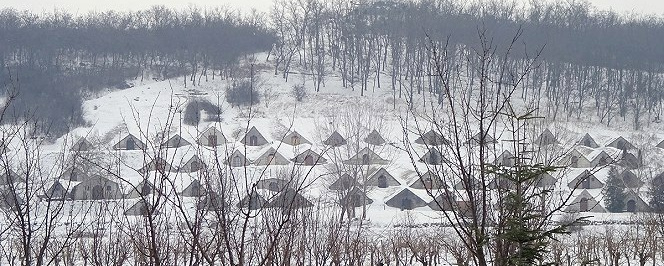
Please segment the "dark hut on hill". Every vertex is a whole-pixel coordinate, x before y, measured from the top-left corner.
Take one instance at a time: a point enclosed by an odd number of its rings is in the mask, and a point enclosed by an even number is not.
[[[346,173],[345,173],[329,186],[330,191],[331,190],[346,190],[358,187],[361,187],[361,185],[357,180],[357,179]]]
[[[373,200],[366,195],[360,188],[356,187],[347,192],[343,196],[340,200],[340,204],[343,206],[359,207],[373,203]]]
[[[386,141],[375,129],[371,131],[364,140],[364,142],[369,144],[372,145],[377,145],[375,146],[383,145]]]
[[[290,163],[290,161],[278,152],[274,148],[270,147],[268,150],[263,153],[260,157],[255,160],[254,159],[254,164],[257,165],[286,165]]]
[[[290,188],[287,188],[274,197],[266,206],[272,208],[293,209],[297,209],[311,207],[314,205],[311,202],[295,190]]]
[[[391,207],[398,208],[402,210],[411,210],[418,207],[422,207],[427,206],[427,202],[415,194],[407,188],[405,188],[385,202],[386,205]]]
[[[392,186],[399,186],[402,184],[397,180],[384,168],[380,168],[380,169],[373,173],[368,179],[366,185],[371,186],[376,186],[379,188],[386,188]]]
[[[237,207],[240,208],[246,208],[250,210],[255,210],[260,209],[266,206],[267,202],[264,197],[255,191],[252,192],[244,197],[237,203]]]
[[[620,150],[629,150],[637,148],[630,142],[621,136],[619,136],[608,144],[605,146],[616,148]]]
[[[446,160],[438,148],[432,147],[418,160],[421,162],[431,165],[441,165],[448,161],[446,161]]]
[[[220,131],[215,127],[210,127],[204,131],[197,137],[196,142],[200,145],[204,146],[213,147],[221,145],[227,142],[227,140],[221,131]]]
[[[440,145],[447,143],[447,141],[442,135],[437,132],[433,130],[431,130],[419,136],[415,141],[415,143],[420,144],[427,145],[431,145],[435,146]]]
[[[177,148],[190,145],[190,144],[187,140],[183,139],[180,135],[176,134],[169,138],[168,140],[161,144],[162,147],[169,148]]]
[[[289,181],[277,178],[267,178],[257,181],[256,183],[256,188],[259,189],[265,189],[274,192],[280,192],[288,187],[290,182]]]
[[[193,172],[197,172],[202,169],[206,167],[205,163],[196,155],[194,155],[177,170],[180,172],[189,173]]]
[[[536,140],[536,144],[540,146],[552,145],[553,144],[558,144],[559,142],[552,132],[548,129],[545,129],[538,137]]]
[[[337,147],[345,145],[347,142],[345,138],[339,133],[336,131],[334,131],[327,139],[323,141],[323,145],[324,144],[328,146]]]
[[[241,167],[248,166],[252,163],[238,150],[236,150],[226,159],[226,164],[232,167]]]
[[[568,187],[572,189],[599,189],[604,187],[604,183],[603,183],[598,179],[588,170],[584,170],[584,171],[577,175],[573,180],[568,183]]]
[[[591,148],[599,148],[599,146],[592,136],[590,134],[586,133],[577,143],[577,145],[584,146]]]
[[[587,190],[583,190],[572,202],[564,211],[573,213],[578,212],[586,212],[605,213],[607,212],[605,208],[601,206],[597,199],[594,198]]]
[[[146,145],[132,134],[130,134],[126,136],[112,147],[115,150],[142,150],[146,149]]]
[[[70,149],[70,151],[77,152],[89,151],[93,149],[94,149],[94,147],[86,138],[82,137],[78,140],[78,141],[74,143]]]
[[[302,144],[311,144],[309,141],[296,131],[294,131],[285,136],[282,142],[288,144],[292,146],[298,146]]]
[[[426,172],[421,176],[414,181],[410,186],[411,188],[418,189],[423,189],[434,190],[443,189],[447,188],[447,186],[438,175],[434,174],[430,172]]]
[[[385,164],[388,162],[382,158],[372,150],[367,147],[361,149],[357,154],[350,158],[344,161],[345,164],[354,165],[362,165],[381,164]]]
[[[185,189],[184,188],[180,194],[180,195],[184,197],[198,197],[203,196],[204,192],[204,191],[201,186],[200,181],[196,179],[194,179]]]
[[[261,146],[269,143],[265,137],[257,130],[255,126],[251,128],[250,129],[241,140],[241,144],[242,143],[248,146]]]
[[[327,160],[317,153],[310,149],[307,150],[299,154],[294,158],[291,161],[295,162],[296,164],[300,164],[309,166],[314,165],[318,165],[327,163]]]

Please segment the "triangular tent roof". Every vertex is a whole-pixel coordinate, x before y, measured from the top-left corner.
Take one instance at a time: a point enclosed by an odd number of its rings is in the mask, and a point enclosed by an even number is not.
[[[112,147],[115,150],[141,150],[146,148],[146,145],[132,134],[129,134],[126,136]],[[133,140],[133,148],[129,145],[128,144],[130,139]]]
[[[290,188],[283,191],[273,198],[267,205],[267,207],[278,208],[286,208],[293,209],[304,208],[313,206],[313,204],[307,199],[295,190]]]
[[[635,149],[635,146],[631,143],[621,136],[619,136],[608,144],[605,146],[613,147],[622,150],[626,150]]]
[[[256,188],[259,189],[264,189],[275,192],[279,192],[285,189],[289,185],[289,181],[277,178],[266,178],[259,180],[256,184]]]
[[[568,187],[572,189],[600,189],[604,187],[604,183],[603,183],[598,179],[588,170],[585,170],[568,183]]]
[[[13,183],[15,184],[16,182],[25,183],[26,181],[24,177],[25,176],[19,176],[17,173],[10,169],[7,170],[3,169],[0,173],[0,186],[7,185],[11,184],[9,183]]]
[[[595,167],[604,166],[613,163],[614,159],[605,151],[601,150],[603,151],[596,151],[586,157],[591,161],[591,167]]]
[[[260,209],[267,205],[267,200],[266,202],[265,198],[255,191],[253,191],[253,192],[247,195],[242,199],[238,202],[237,207],[240,208],[247,208],[251,210],[255,210]]]
[[[382,145],[386,142],[382,136],[381,135],[375,129],[371,131],[364,140],[367,143],[373,145]]]
[[[203,195],[204,191],[201,185],[199,180],[195,179],[179,194],[185,197],[199,197]]]
[[[143,200],[138,201],[123,213],[127,216],[145,216],[149,215],[149,212],[152,207],[152,206]],[[155,214],[157,213],[155,210]]]
[[[285,136],[282,142],[293,146],[297,146],[303,144],[311,144],[309,141],[296,131],[292,131],[292,132]]]
[[[255,126],[252,126],[242,139],[241,142],[242,143],[248,146],[260,146],[264,145],[269,143],[268,142],[264,136],[257,130]]]
[[[127,198],[139,198],[139,197],[148,195],[154,193],[156,189],[155,188],[153,184],[149,181],[148,180],[144,180],[134,187],[131,187],[130,191],[124,196]]]
[[[628,152],[625,150],[622,151],[621,157],[618,161],[617,164],[624,167],[628,169],[635,169],[639,168],[642,164],[638,157],[633,154]]]
[[[660,141],[656,146],[656,147],[661,148],[663,148],[664,150],[664,140]]]
[[[353,188],[360,187],[361,185],[357,180],[357,179],[346,173],[339,178],[329,186],[330,191],[331,190],[347,190]]]
[[[274,148],[270,147],[270,148],[258,158],[254,160],[254,164],[257,165],[286,165],[290,163],[290,161],[282,155],[276,150]]]
[[[189,172],[187,173],[196,172],[200,170],[200,169],[204,169],[206,166],[204,162],[197,156],[199,155],[194,155],[177,170],[180,172]]]
[[[559,142],[552,132],[548,129],[545,129],[538,137],[536,140],[536,144],[543,146],[554,144],[558,144]]]
[[[310,149],[307,149],[307,150],[299,154],[294,158],[291,161],[295,162],[297,164],[312,165],[316,165],[323,164],[327,163],[327,160],[319,154],[314,151]]]
[[[227,142],[227,140],[223,133],[215,127],[213,126],[207,129],[200,134],[197,139],[196,142],[201,145],[206,146],[217,146]],[[211,138],[210,136],[216,136],[215,138]]]
[[[627,169],[625,169],[620,175],[621,178],[625,187],[630,188],[638,188],[642,187],[645,183],[635,174],[631,171]]]
[[[433,130],[431,130],[419,136],[415,141],[415,143],[419,144],[432,145],[441,145],[447,143],[447,141],[442,135],[437,132]]]
[[[607,212],[605,208],[599,204],[599,203],[587,190],[583,190],[568,206],[565,211],[568,212],[586,212],[605,213]]]
[[[536,179],[534,183],[536,187],[552,187],[556,185],[557,179],[547,173],[543,173]]]
[[[652,211],[650,207],[637,193],[630,189],[629,188],[626,192],[626,196],[624,200],[625,204],[625,211],[628,212],[647,212]]]
[[[437,148],[433,147],[432,147],[418,160],[421,162],[432,165],[440,165],[447,161],[446,160],[442,155],[442,154]]]
[[[366,195],[360,188],[356,187],[350,191],[343,196],[340,200],[341,205],[344,206],[360,207],[364,205],[368,205],[374,202],[373,201],[373,200]]]
[[[238,150],[235,150],[226,160],[226,164],[232,167],[241,167],[250,165],[251,163],[244,155],[243,153]]]
[[[174,168],[165,160],[161,158],[155,158],[137,171],[140,173],[146,173],[150,171],[169,172],[175,171],[175,168]]]
[[[401,184],[398,180],[391,175],[385,168],[380,168],[369,177],[366,183],[366,185],[371,186],[385,187],[394,186],[400,186]],[[382,175],[384,179],[380,178]]]
[[[409,210],[414,208],[427,206],[427,202],[426,202],[414,193],[408,188],[405,188],[393,196],[388,200],[384,203],[388,206],[398,208],[404,210]]]
[[[173,135],[173,136],[163,143],[162,142],[162,147],[169,148],[176,148],[186,146],[191,144],[186,140],[182,138],[179,134],[178,134]]]
[[[92,144],[84,137],[81,137],[78,141],[74,143],[70,149],[70,151],[88,151],[94,148]]]
[[[479,145],[481,140],[481,136],[480,132],[478,132],[469,139],[466,143],[473,145]],[[495,143],[497,142],[495,138],[492,136],[488,134],[486,134],[484,138],[485,145],[486,144],[490,144]]]
[[[323,140],[323,144],[334,147],[338,147],[346,144],[347,142],[345,138],[339,133],[336,131],[334,131],[324,142]]]
[[[455,208],[458,204],[456,200],[456,196],[454,192],[448,190],[444,190],[444,191],[435,197],[435,199],[428,203],[428,205],[432,210],[441,211],[451,211],[455,209]]]
[[[494,163],[497,165],[501,166],[512,167],[514,166],[516,162],[516,158],[515,157],[510,151],[506,150],[505,150],[496,158]]]
[[[411,188],[418,189],[432,189],[434,190],[447,188],[447,185],[443,182],[439,176],[430,172],[425,172],[422,176],[417,178],[410,186]]]
[[[382,158],[377,154],[367,147],[366,147],[361,150],[355,155],[347,160],[344,161],[345,164],[356,165],[382,164],[386,164],[388,162]]]
[[[586,133],[577,143],[577,145],[584,146],[592,148],[598,148],[599,146],[592,136],[588,133]]]

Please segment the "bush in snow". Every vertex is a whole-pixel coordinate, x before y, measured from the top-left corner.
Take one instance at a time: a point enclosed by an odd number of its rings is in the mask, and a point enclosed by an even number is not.
[[[183,123],[187,125],[198,125],[201,120],[201,111],[205,111],[207,113],[207,117],[206,121],[219,121],[221,110],[219,106],[215,105],[207,100],[201,99],[197,99],[188,102],[185,108],[183,116]]]
[[[253,105],[259,103],[261,96],[256,87],[252,84],[251,80],[238,80],[234,81],[231,85],[227,87],[226,92],[226,100],[231,104],[237,106],[249,105]]]
[[[297,84],[292,87],[292,94],[297,101],[300,102],[305,98],[307,97],[307,92],[305,86],[302,84]]]

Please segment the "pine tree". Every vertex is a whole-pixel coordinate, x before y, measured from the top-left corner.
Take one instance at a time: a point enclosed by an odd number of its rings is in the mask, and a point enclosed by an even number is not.
[[[607,183],[603,190],[604,196],[604,202],[606,207],[608,211],[613,212],[620,212],[624,211],[626,194],[625,191],[625,185],[618,172],[616,168],[612,167],[609,172],[608,176]]]
[[[649,193],[651,197],[650,204],[652,207],[654,212],[659,213],[664,213],[664,182],[662,182],[662,177],[658,176],[651,181],[651,188]]]

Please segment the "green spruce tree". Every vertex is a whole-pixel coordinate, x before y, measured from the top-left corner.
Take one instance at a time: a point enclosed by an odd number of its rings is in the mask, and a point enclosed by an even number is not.
[[[625,200],[626,196],[625,189],[625,185],[620,175],[615,167],[611,167],[609,172],[607,181],[606,185],[603,190],[604,198],[604,202],[606,207],[608,211],[613,212],[622,212],[625,207]]]

